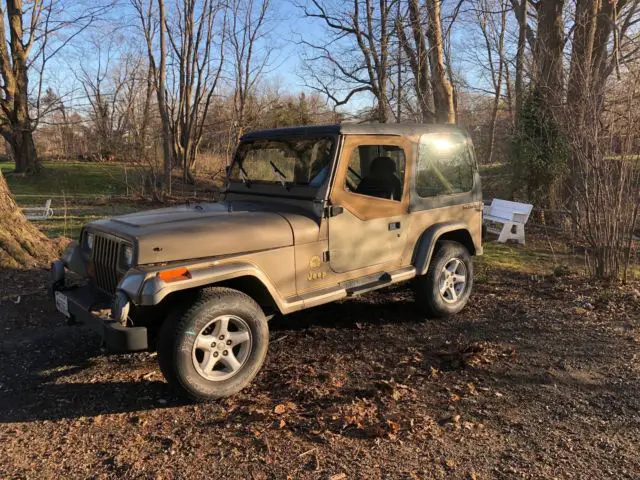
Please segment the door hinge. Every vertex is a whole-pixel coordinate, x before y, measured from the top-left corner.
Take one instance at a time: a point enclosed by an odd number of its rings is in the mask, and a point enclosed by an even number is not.
[[[330,251],[324,251],[322,254],[322,261],[326,263],[330,261]]]
[[[342,206],[331,205],[331,206],[326,207],[326,217],[334,217],[343,213],[344,209]]]

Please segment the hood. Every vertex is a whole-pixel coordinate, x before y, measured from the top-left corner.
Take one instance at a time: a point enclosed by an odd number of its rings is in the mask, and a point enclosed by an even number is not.
[[[92,223],[89,228],[99,230],[121,237],[131,239],[137,246],[137,264],[143,264],[195,259],[285,247],[293,245],[297,239],[307,238],[315,232],[316,236],[319,229],[317,222],[302,213],[280,212],[268,205],[231,203],[205,203],[201,204],[184,205],[124,215]]]

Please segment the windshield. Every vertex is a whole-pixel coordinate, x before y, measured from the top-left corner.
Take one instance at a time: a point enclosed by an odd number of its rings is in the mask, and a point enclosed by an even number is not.
[[[335,139],[331,137],[291,138],[261,139],[244,141],[239,145],[229,177],[230,180],[242,181],[249,186],[251,182],[282,183],[315,187],[320,187],[328,176],[330,167],[330,161]]]

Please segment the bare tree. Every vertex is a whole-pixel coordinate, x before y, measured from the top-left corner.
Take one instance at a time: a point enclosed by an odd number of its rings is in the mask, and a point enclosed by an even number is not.
[[[174,140],[169,112],[167,104],[166,69],[167,50],[166,27],[166,17],[164,0],[157,0],[157,13],[154,7],[154,0],[131,0],[140,22],[140,26],[146,43],[149,66],[149,74],[156,92],[158,108],[162,130],[164,185],[166,193],[171,193],[171,174],[174,163]],[[156,51],[156,32],[159,38],[159,52]]]
[[[75,37],[89,26],[97,16],[105,11],[105,7],[95,6],[84,10],[76,16],[68,12],[74,8],[58,0],[35,0],[24,3],[20,0],[7,0],[0,4],[0,76],[2,81],[0,99],[0,132],[9,146],[15,162],[16,172],[35,173],[38,169],[38,160],[33,136],[40,114],[40,98],[43,88],[43,72],[48,62]],[[38,83],[34,95],[35,105],[30,102],[30,78],[33,74],[37,77]]]
[[[516,71],[515,86],[515,112],[514,119],[518,119],[523,103],[525,57],[526,45],[526,41],[528,26],[527,17],[528,19],[528,10],[529,0],[520,0],[519,4],[515,2],[514,9],[518,22],[518,35],[515,67]]]
[[[166,18],[167,34],[172,52],[173,62],[171,74],[172,87],[169,108],[172,120],[171,131],[174,142],[174,154],[176,161],[182,165],[184,179],[193,183],[192,169],[196,163],[198,150],[208,112],[219,81],[224,63],[224,43],[227,20],[227,12],[224,5],[217,0],[183,0],[175,4],[175,10]]]
[[[115,82],[111,82],[112,66],[113,44],[109,41],[104,57],[101,44],[103,39],[95,40],[91,43],[97,54],[97,63],[95,72],[91,72],[83,65],[79,66],[81,72],[77,77],[81,84],[91,109],[89,114],[97,142],[97,150],[99,155],[109,156],[114,154],[116,139],[122,132],[123,117],[118,115],[117,106],[125,83],[118,77]]]
[[[444,44],[442,24],[441,5],[441,0],[426,0],[429,23],[426,34],[429,42],[430,50],[429,56],[430,58],[431,78],[434,100],[436,122],[441,123],[456,123],[454,92],[445,64],[444,55]]]
[[[407,12],[408,22],[404,21],[400,14],[396,18],[396,28],[401,48],[405,51],[414,81],[415,92],[421,115],[421,120],[426,123],[435,120],[434,101],[431,85],[429,57],[429,50],[423,28],[423,17],[418,0],[408,0]],[[410,38],[405,31],[407,27],[411,35]]]
[[[546,105],[552,110],[561,107],[564,88],[563,51],[565,43],[564,26],[564,20],[563,16],[565,0],[540,0],[536,5],[537,13],[537,33],[535,43],[535,84],[543,98]]]
[[[628,75],[625,82],[612,89],[608,96],[610,102],[625,105],[623,110],[613,115],[603,116],[601,102],[596,93],[583,97],[582,116],[572,118],[571,128],[566,130],[572,152],[571,207],[572,223],[578,238],[585,243],[589,270],[596,277],[626,280],[630,259],[631,248],[640,208],[640,172],[636,160],[638,152],[636,141],[640,134],[640,119],[637,108],[627,108],[637,103],[640,81],[636,75]]]
[[[487,163],[492,162],[495,139],[495,131],[499,108],[503,89],[503,78],[509,67],[505,55],[505,37],[507,25],[507,4],[505,0],[496,1],[480,0],[477,13],[478,22],[485,44],[489,71],[494,91],[489,127],[487,155]],[[496,16],[494,12],[499,12]],[[504,82],[508,84],[508,80]]]
[[[299,5],[305,17],[318,19],[322,22],[328,32],[328,40],[319,43],[303,40],[302,44],[310,48],[311,52],[307,59],[307,73],[311,79],[309,86],[327,96],[336,107],[347,104],[354,95],[364,92],[372,94],[376,101],[376,120],[382,123],[388,122],[390,113],[389,86],[391,64],[390,57],[390,43],[394,31],[392,15],[396,0],[382,0],[374,7],[372,0],[353,0],[349,5],[333,0],[310,0],[310,6]]]
[[[271,59],[273,51],[273,46],[267,43],[268,25],[269,20],[268,13],[271,6],[271,0],[231,0],[230,10],[230,17],[227,35],[234,75],[234,90],[233,97],[234,115],[232,119],[235,143],[241,137],[247,124],[246,111],[248,102]]]
[[[560,118],[571,148],[569,167],[571,175],[567,183],[574,228],[587,245],[592,273],[598,277],[618,278],[626,274],[632,235],[638,212],[640,185],[640,175],[634,161],[630,161],[637,153],[635,142],[639,135],[637,110],[631,107],[640,87],[636,66],[638,48],[635,44],[635,34],[629,35],[629,28],[640,20],[637,0],[606,2],[598,0],[577,0],[575,10],[569,78],[564,116]],[[623,75],[626,82],[615,85],[610,76],[616,69],[618,78]],[[617,104],[626,104],[623,112],[614,111]],[[612,151],[613,138],[619,146]]]
[[[116,156],[121,159],[131,158],[135,160],[144,160],[135,156],[144,156],[146,139],[149,122],[152,92],[152,78],[147,75],[148,69],[142,55],[119,42],[119,39],[95,38],[92,43],[92,51],[96,53],[96,61],[88,65],[80,65],[77,77],[85,93],[90,110],[88,116],[95,153],[104,159]]]

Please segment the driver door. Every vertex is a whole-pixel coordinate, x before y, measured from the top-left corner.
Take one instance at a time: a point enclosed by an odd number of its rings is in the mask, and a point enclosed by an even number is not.
[[[329,222],[330,267],[334,272],[343,273],[380,265],[381,269],[386,264],[400,263],[405,243],[408,224],[408,180],[409,164],[413,147],[407,139],[399,136],[364,136],[347,136],[344,143],[330,198],[333,207]]]

